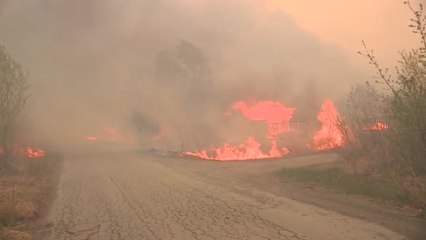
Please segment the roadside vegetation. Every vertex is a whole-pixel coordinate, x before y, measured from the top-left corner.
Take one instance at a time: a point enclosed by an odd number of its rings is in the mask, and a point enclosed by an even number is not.
[[[403,203],[407,202],[407,197],[402,189],[397,187],[398,186],[377,182],[360,176],[348,174],[341,168],[336,167],[325,169],[311,168],[282,169],[282,174],[290,178],[300,181],[316,183],[339,191],[343,193],[363,195],[369,196],[373,198],[378,199]]]
[[[343,192],[364,195],[371,197],[410,205],[418,209],[418,216],[425,217],[426,197],[426,17],[423,5],[415,6],[409,1],[403,1],[412,13],[409,28],[419,37],[419,46],[414,49],[402,51],[400,56],[399,63],[394,72],[382,67],[371,49],[363,42],[364,50],[358,53],[364,56],[376,71],[375,82],[368,82],[354,86],[348,96],[347,111],[343,115],[339,124],[345,138],[345,145],[340,151],[344,159],[343,163],[338,164],[328,169],[314,168],[282,170],[282,175],[298,180],[314,183]]]
[[[11,240],[18,239],[22,240],[31,239],[35,231],[37,231],[38,221],[44,214],[50,202],[53,198],[55,188],[55,184],[59,178],[60,159],[59,155],[49,154],[48,156],[36,159],[24,157],[14,160],[14,170],[0,173],[0,240]]]
[[[30,239],[36,224],[35,224],[46,208],[51,196],[58,176],[59,162],[59,156],[52,154],[38,157],[28,156],[26,147],[16,140],[16,133],[19,128],[18,119],[27,101],[29,94],[29,84],[26,71],[6,50],[4,46],[0,45],[0,240]]]

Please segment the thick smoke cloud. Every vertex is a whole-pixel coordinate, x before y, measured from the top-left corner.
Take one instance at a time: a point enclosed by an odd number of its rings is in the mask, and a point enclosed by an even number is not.
[[[30,101],[26,110],[25,121],[27,130],[40,141],[52,146],[70,149],[87,147],[85,136],[96,134],[104,128],[114,127],[119,129],[135,143],[142,139],[146,147],[151,144],[152,133],[165,130],[170,138],[157,146],[170,149],[193,148],[212,145],[227,139],[243,139],[245,133],[262,127],[246,126],[242,118],[234,115],[226,119],[224,113],[234,101],[242,99],[250,101],[266,99],[281,101],[290,106],[296,107],[295,119],[302,121],[314,118],[323,99],[327,97],[338,99],[353,81],[366,77],[353,69],[339,50],[322,42],[312,35],[302,30],[287,16],[282,12],[263,13],[261,1],[234,0],[200,1],[178,0],[174,1],[158,0],[90,0],[86,1],[64,0],[0,0],[0,41],[29,71],[32,84]],[[201,53],[208,71],[208,84],[198,89],[193,89],[181,78],[171,76],[168,82],[162,79],[158,61],[164,53],[175,54],[180,44],[185,42]],[[147,131],[135,128],[135,121],[147,125]]]

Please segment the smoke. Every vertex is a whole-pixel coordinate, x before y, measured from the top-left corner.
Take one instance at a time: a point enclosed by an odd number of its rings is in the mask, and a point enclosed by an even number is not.
[[[85,140],[86,136],[98,133],[104,128],[117,128],[127,137],[126,144],[138,144],[142,137],[145,148],[153,144],[167,149],[194,148],[218,143],[225,139],[244,139],[245,125],[243,117],[233,116],[227,120],[224,114],[235,101],[274,100],[296,108],[294,119],[304,121],[309,118],[314,119],[324,98],[340,98],[353,81],[366,78],[357,69],[351,66],[343,53],[337,48],[323,42],[313,35],[303,30],[290,18],[282,12],[265,12],[261,1],[232,0],[202,1],[178,0],[174,1],[158,0],[89,0],[85,1],[65,0],[0,0],[0,42],[5,45],[12,55],[28,69],[32,84],[31,95],[25,114],[26,129],[38,140],[57,148],[91,147]],[[162,126],[169,129],[165,140],[152,140],[153,135],[161,136]],[[188,44],[183,55],[189,52],[189,56],[182,56],[178,51],[182,45]],[[199,59],[192,64],[190,59]],[[232,128],[238,129],[234,134]]]

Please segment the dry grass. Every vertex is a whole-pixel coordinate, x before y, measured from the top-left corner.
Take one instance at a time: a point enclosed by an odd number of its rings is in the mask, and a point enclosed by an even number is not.
[[[386,202],[400,205],[413,210],[415,215],[424,218],[426,217],[426,177],[407,174],[396,174],[394,169],[385,168],[384,165],[365,156],[359,157],[350,161],[343,161],[336,163],[326,165],[303,168],[291,169],[284,169],[280,171],[281,175],[299,181],[317,185],[341,192],[350,194],[361,195]]]
[[[407,197],[407,199],[410,205],[420,208],[426,208],[426,175],[416,173],[407,161],[396,160],[392,155],[386,154],[384,156],[380,155],[380,152],[374,151],[369,151],[357,155],[357,157],[348,159],[342,163],[339,167],[343,169],[348,174],[362,177],[369,180],[401,189]]]
[[[48,204],[53,192],[55,180],[58,176],[59,160],[57,156],[34,159],[20,159],[14,163],[14,167],[11,171],[1,173],[0,178],[0,240],[31,239],[31,232],[35,223],[42,215]]]

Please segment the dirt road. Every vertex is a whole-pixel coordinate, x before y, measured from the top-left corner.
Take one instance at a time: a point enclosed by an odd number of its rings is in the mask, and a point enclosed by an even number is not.
[[[381,226],[344,216],[334,212],[251,188],[242,181],[242,170],[245,175],[277,167],[281,164],[309,164],[302,161],[295,163],[273,162],[257,163],[231,163],[205,162],[191,159],[159,158],[153,156],[133,154],[81,157],[68,157],[64,163],[64,168],[56,199],[46,221],[50,223],[44,238],[49,240],[74,239],[163,239],[180,239],[184,240],[199,239],[316,239],[404,239],[404,237]],[[241,164],[245,164],[248,168],[240,168]]]

